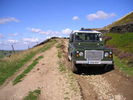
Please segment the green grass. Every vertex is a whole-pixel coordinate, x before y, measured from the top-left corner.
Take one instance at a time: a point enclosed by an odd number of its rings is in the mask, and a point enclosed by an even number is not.
[[[24,100],[38,100],[39,98],[39,96],[41,92],[41,90],[37,89],[38,90],[30,91],[28,95],[28,96],[25,97]]]
[[[129,52],[133,53],[133,33],[118,34],[116,34],[118,33],[110,33],[106,34],[106,36],[110,36],[113,38],[107,42],[107,45],[115,47],[123,51]]]
[[[62,44],[60,43],[59,42],[56,46],[56,48],[61,48]]]
[[[9,50],[0,50],[0,58],[2,58],[8,56],[9,56],[14,53],[13,51]],[[16,50],[15,53],[18,53],[22,51]]]
[[[58,68],[60,72],[66,72],[67,70],[67,69],[64,65],[63,63],[59,62],[58,65],[59,63],[59,67]]]
[[[56,40],[52,40],[46,44],[48,44],[49,45],[45,45],[45,47],[41,49],[41,52],[43,52],[51,48],[51,46],[55,44],[56,42]]]
[[[63,54],[61,50],[62,44],[60,43],[59,42],[56,46],[57,50],[58,48],[58,52],[57,56],[60,58],[62,58]]]
[[[14,73],[18,71],[19,67],[20,68],[29,61],[38,53],[45,52],[43,51],[47,50],[52,47],[52,44],[53,46],[56,42],[55,40],[51,40],[51,41],[45,44],[31,49],[15,54],[14,54],[10,57],[5,57],[0,59],[0,85],[2,85],[6,80],[8,78],[14,74]]]
[[[62,58],[62,53],[59,49],[58,51],[58,55],[56,55],[60,58]]]
[[[127,67],[129,66],[125,63],[123,63],[125,62],[119,59],[119,58],[115,56],[114,58],[115,64],[121,71],[131,76],[133,76],[133,67]]]
[[[21,82],[24,77],[25,75],[26,77],[26,74],[32,70],[37,63],[38,65],[38,61],[42,58],[44,57],[42,56],[40,56],[31,63],[33,64],[31,64],[18,76],[17,76],[13,82],[13,85],[18,84],[16,83]]]

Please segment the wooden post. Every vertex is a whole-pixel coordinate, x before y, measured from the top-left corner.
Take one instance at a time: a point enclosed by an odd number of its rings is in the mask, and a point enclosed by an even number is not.
[[[13,53],[15,53],[14,47],[15,46],[11,45]]]

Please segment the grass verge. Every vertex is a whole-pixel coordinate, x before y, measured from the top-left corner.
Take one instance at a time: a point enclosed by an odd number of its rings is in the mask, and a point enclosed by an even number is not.
[[[62,44],[60,43],[59,42],[56,46],[57,50],[58,48],[58,52],[57,56],[60,58],[62,58],[63,54],[62,50],[61,52]]]
[[[17,76],[13,82],[13,85],[17,84],[17,83],[22,81],[23,77],[27,75],[26,74],[32,70],[37,63],[38,65],[38,61],[42,58],[43,58],[43,56],[39,56],[38,58],[33,61],[31,65],[30,65],[18,76]]]
[[[106,43],[107,46],[112,48],[115,56],[114,58],[115,64],[121,71],[122,69],[122,72],[124,72],[129,75],[132,75],[133,77],[133,33],[122,33],[124,34],[116,33],[108,33],[104,35],[107,36],[109,38],[110,38]]]
[[[67,79],[71,90],[74,91],[75,95],[76,94],[80,91],[80,87],[79,89],[77,82],[73,73],[73,72],[66,67],[63,62],[59,61],[58,65],[59,63],[59,67],[58,68],[61,73],[65,73],[64,74]]]
[[[71,70],[66,67],[64,62],[63,57],[62,59],[64,52],[63,54],[63,49],[62,48],[64,45],[60,43],[59,44],[58,43],[56,47],[58,48],[58,55],[57,55],[60,60],[58,63],[59,64],[58,69],[60,72],[65,74],[65,76],[67,79],[70,86],[70,88],[73,92],[74,91],[75,94],[80,91],[80,88],[79,88],[73,73]],[[60,53],[60,57],[59,55]]]
[[[25,97],[24,100],[38,100],[39,98],[39,96],[41,92],[41,90],[37,89],[33,91],[30,91],[28,95],[28,96]]]
[[[6,80],[8,78],[14,74],[14,73],[18,71],[18,69],[20,69],[25,64],[29,61],[38,53],[44,52],[45,51],[52,47],[52,45],[53,45],[57,42],[54,40],[50,40],[49,42],[43,45],[37,47],[31,48],[33,49],[26,50],[22,52],[12,55],[10,56],[12,57],[5,57],[1,59],[0,60],[0,85],[2,85]]]
[[[131,76],[133,76],[133,67],[127,67],[129,66],[125,63],[124,62],[124,61],[119,59],[118,57],[114,56],[115,65],[119,68],[117,69],[119,69],[123,72]]]

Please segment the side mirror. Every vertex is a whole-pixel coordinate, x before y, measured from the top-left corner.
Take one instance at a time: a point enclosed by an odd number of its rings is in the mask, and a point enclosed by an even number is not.
[[[69,42],[73,42],[74,35],[72,33],[69,40]]]

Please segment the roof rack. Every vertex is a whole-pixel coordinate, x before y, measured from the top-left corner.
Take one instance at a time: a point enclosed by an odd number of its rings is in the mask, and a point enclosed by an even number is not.
[[[81,28],[80,31],[93,31],[91,29],[87,29]]]

